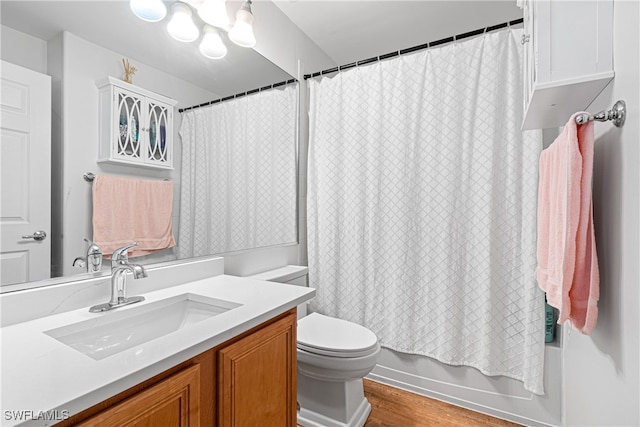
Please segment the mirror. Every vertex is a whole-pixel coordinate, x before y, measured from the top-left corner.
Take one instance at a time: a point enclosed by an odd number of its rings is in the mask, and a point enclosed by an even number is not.
[[[135,169],[133,176],[151,179],[171,179],[174,183],[173,230],[177,235],[180,194],[180,178],[181,144],[179,135],[181,116],[177,109],[187,107],[289,80],[293,77],[253,50],[240,47],[230,42],[225,33],[221,35],[228,50],[227,57],[217,60],[205,58],[198,52],[198,42],[182,43],[171,38],[166,31],[167,18],[159,23],[145,22],[134,16],[127,1],[4,1],[0,2],[0,15],[2,27],[2,59],[52,76],[52,231],[49,235],[51,239],[53,277],[87,275],[86,270],[72,266],[74,258],[86,255],[87,246],[84,239],[91,237],[91,185],[82,178],[86,172],[132,176],[132,167],[97,163],[98,115],[98,91],[94,82],[107,76],[121,78],[124,74],[122,59],[126,58],[138,70],[133,77],[133,84],[176,100],[177,104],[174,110],[174,171]],[[165,262],[177,259],[177,250],[169,249],[135,260],[143,264]],[[228,14],[232,22],[242,1],[227,0]],[[256,38],[260,41],[260,33],[256,30]]]

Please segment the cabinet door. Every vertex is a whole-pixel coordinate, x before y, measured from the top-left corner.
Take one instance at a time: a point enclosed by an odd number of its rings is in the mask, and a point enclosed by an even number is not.
[[[146,145],[146,154],[145,158],[147,163],[165,166],[172,166],[172,157],[171,143],[172,137],[172,107],[168,105],[152,100],[148,100],[147,109],[147,125],[144,132],[148,132],[148,142]]]
[[[218,411],[220,427],[256,427],[294,427],[296,423],[296,314],[290,314],[276,322],[220,350],[218,366]]]
[[[82,422],[77,426],[88,427],[108,426],[147,427],[200,427],[200,365],[196,364],[144,390],[98,414]]]
[[[115,141],[112,142],[112,157],[115,159],[121,159],[129,161],[143,162],[145,154],[143,150],[143,135],[141,131],[141,123],[144,123],[143,111],[143,98],[134,93],[128,92],[116,87],[114,94],[115,96],[115,117],[117,117],[117,123],[114,123],[115,128],[112,135]]]

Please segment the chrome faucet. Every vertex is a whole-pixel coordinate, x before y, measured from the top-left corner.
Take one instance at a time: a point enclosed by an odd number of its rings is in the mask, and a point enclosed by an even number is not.
[[[142,265],[128,263],[128,250],[138,245],[137,242],[133,244],[117,249],[112,253],[111,272],[112,270],[111,285],[111,297],[109,302],[91,307],[89,312],[99,312],[111,310],[123,306],[139,302],[144,301],[144,297],[140,296],[126,297],[126,273],[131,272],[134,279],[138,279],[147,277],[146,271]]]

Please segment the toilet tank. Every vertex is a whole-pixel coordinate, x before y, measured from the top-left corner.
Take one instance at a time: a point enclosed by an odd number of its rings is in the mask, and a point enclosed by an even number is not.
[[[308,286],[308,267],[304,266],[288,265],[287,266],[267,271],[246,277],[254,279],[282,283],[293,285],[304,286]],[[307,315],[307,302],[298,306],[297,310],[299,319]]]

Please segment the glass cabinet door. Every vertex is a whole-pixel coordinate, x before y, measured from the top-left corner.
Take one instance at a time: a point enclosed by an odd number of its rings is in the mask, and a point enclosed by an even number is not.
[[[168,163],[170,159],[167,141],[167,135],[169,116],[169,107],[163,104],[149,102],[148,107],[148,120],[149,142],[147,148],[147,160],[152,163]]]
[[[141,114],[142,110],[141,105],[142,101],[140,98],[125,92],[117,91],[116,94],[117,108],[119,124],[117,136],[117,142],[114,148],[114,156],[134,160],[142,160],[143,153],[141,146]]]

